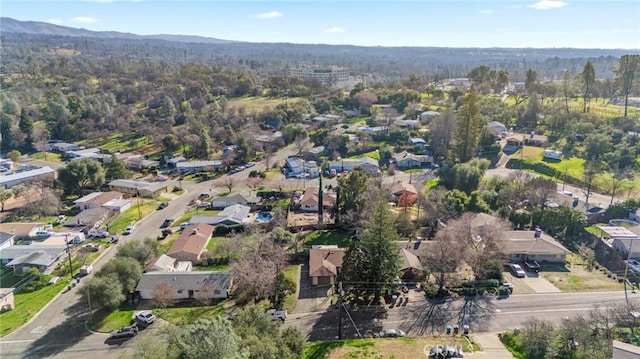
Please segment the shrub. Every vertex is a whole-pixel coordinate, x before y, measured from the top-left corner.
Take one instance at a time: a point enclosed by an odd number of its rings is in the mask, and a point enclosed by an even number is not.
[[[232,232],[244,232],[245,228],[244,225],[240,224],[241,225],[234,225],[230,226],[224,225],[219,225],[215,227],[214,231],[214,235],[219,236],[227,235],[228,234]]]

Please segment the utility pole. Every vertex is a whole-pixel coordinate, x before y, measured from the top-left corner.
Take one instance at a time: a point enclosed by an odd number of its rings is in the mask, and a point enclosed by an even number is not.
[[[338,282],[339,298],[339,313],[338,334],[338,339],[342,340],[342,318],[343,300],[343,296],[344,292],[342,288],[342,282]]]
[[[141,220],[141,214],[140,203],[139,196],[138,183],[137,181],[135,182],[136,190],[137,207],[138,209],[138,219]]]
[[[67,249],[70,272],[70,278],[73,282],[73,271],[71,255],[71,250],[69,246],[68,234],[65,234],[66,249]]]
[[[627,260],[625,262],[624,281],[624,285],[625,299],[627,306],[628,309],[630,309],[629,300],[627,290],[628,274],[629,266],[629,262],[631,258],[633,244],[634,240],[631,240],[627,256]]]

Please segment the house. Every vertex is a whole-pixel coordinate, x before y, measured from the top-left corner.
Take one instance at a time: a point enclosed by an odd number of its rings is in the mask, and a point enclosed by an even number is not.
[[[232,194],[225,196],[214,197],[210,203],[210,208],[215,210],[219,210],[236,204],[247,205],[247,199],[240,194],[236,193],[237,194]]]
[[[342,265],[345,252],[345,248],[340,248],[334,245],[328,245],[324,246],[314,246],[309,252],[309,275],[311,279],[311,284],[315,286],[318,285],[333,285],[338,274],[339,270]]]
[[[37,245],[16,245],[0,250],[0,264],[9,267],[13,267],[14,274],[20,274],[26,272],[31,268],[35,268],[48,275],[54,268],[59,259],[66,253],[67,245]]]
[[[317,178],[319,175],[319,167],[315,161],[305,161],[303,158],[295,156],[291,156],[286,159],[285,164],[285,174],[289,177],[294,177],[306,173],[312,178]]]
[[[415,130],[421,127],[421,125],[420,121],[416,120],[398,119],[394,122],[395,126],[402,128]]]
[[[426,155],[418,155],[404,151],[394,155],[393,159],[396,164],[397,168],[401,170],[407,169],[418,168],[425,168],[430,167],[433,163],[433,157]]]
[[[436,111],[426,111],[422,113],[421,112],[420,117],[421,121],[429,122],[441,116],[441,113]]]
[[[310,187],[305,190],[302,196],[299,200],[298,203],[301,209],[305,212],[318,212],[319,208],[318,187]],[[323,209],[327,209],[334,206],[336,200],[333,194],[323,192]]]
[[[400,270],[402,273],[401,278],[404,280],[414,280],[420,276],[423,267],[419,259],[416,255],[405,248],[401,248],[399,253],[400,261]]]
[[[303,152],[304,157],[308,159],[317,159],[325,153],[325,146],[317,146],[307,150]]]
[[[115,213],[108,209],[103,207],[97,207],[84,210],[68,220],[64,225],[66,227],[73,227],[77,228],[82,227],[82,231],[86,233],[91,230],[100,226],[108,219],[115,214]]]
[[[190,272],[149,272],[143,274],[138,283],[136,289],[141,299],[148,300],[154,299],[154,290],[161,284],[165,283],[169,285],[171,289],[171,298],[175,300],[196,298],[201,299],[223,299],[228,297],[233,283],[231,273],[227,272],[192,271]]]
[[[346,171],[351,172],[357,167],[362,167],[364,172],[369,175],[373,175],[376,176],[380,174],[380,170],[379,166],[378,161],[372,158],[368,157],[362,157],[357,159],[343,159],[329,162],[329,169],[340,173]]]
[[[635,345],[615,340],[613,340],[612,347],[613,345],[612,355],[612,359],[636,359],[640,358],[640,346]],[[640,313],[636,311],[629,313],[636,319],[640,314]]]
[[[25,170],[17,171],[4,175],[0,176],[0,188],[4,187],[5,189],[9,189],[13,187],[24,183],[28,183],[34,180],[39,179],[49,178],[53,180],[56,175],[56,171],[51,168],[52,167],[44,166],[46,167],[34,168],[31,167]]]
[[[211,238],[215,227],[202,223],[197,224],[191,224],[184,229],[167,253],[167,255],[174,258],[179,261],[187,261],[196,262],[200,260],[202,254],[205,250],[207,244]]]
[[[250,211],[250,207],[239,204],[235,204],[225,208],[218,215],[214,216],[196,215],[191,218],[190,223],[195,224],[201,223],[213,225],[225,225],[230,226],[243,224],[247,219]]]
[[[210,161],[202,161],[184,162],[180,162],[176,164],[176,168],[180,174],[184,174],[189,173],[208,172],[212,172],[220,169],[223,165],[221,161],[215,160]]]
[[[488,130],[492,133],[497,136],[505,136],[508,134],[508,130],[506,126],[502,123],[497,121],[492,121],[488,123]]]
[[[408,142],[408,145],[416,147],[417,146],[423,148],[427,146],[427,144],[425,140],[421,138],[410,138]]]
[[[372,127],[366,126],[362,126],[357,128],[357,131],[365,133],[378,133],[385,132],[389,129],[387,127],[381,126],[376,126]]]
[[[262,144],[272,144],[278,141],[282,141],[282,132],[280,131],[276,131],[275,133],[269,134],[257,135],[253,137],[253,140]]]
[[[167,166],[171,168],[176,168],[178,163],[185,162],[188,160],[186,158],[182,156],[177,156],[179,157],[170,158],[172,159],[167,160]]]
[[[147,158],[143,155],[132,155],[122,160],[126,168],[134,170],[138,170],[149,169],[156,167],[156,168],[160,165],[159,161],[145,159]]]
[[[560,160],[562,159],[563,154],[561,151],[555,150],[544,150],[543,153],[543,159]]]
[[[51,143],[50,142],[49,147],[53,152],[64,153],[71,151],[75,151],[80,150],[83,148],[81,146],[74,144],[62,142],[58,142],[56,143]]]
[[[528,260],[535,260],[539,262],[553,262],[564,263],[566,259],[566,255],[571,252],[552,237],[539,230],[537,231],[502,231],[501,249],[509,259],[521,261]]]
[[[115,200],[119,200],[123,199],[123,193],[115,191],[110,191],[108,192],[94,192],[80,198],[74,201],[75,207],[81,210],[86,210],[86,209],[103,207],[108,203]]]
[[[97,148],[81,148],[83,149],[74,150],[70,150],[64,151],[64,156],[72,160],[74,159],[89,158],[89,156],[96,154],[100,154],[101,153],[101,149]]]
[[[415,187],[411,184],[400,181],[397,181],[390,186],[389,190],[392,195],[396,198],[396,200],[400,197],[404,195],[413,196],[417,196],[418,192]]]
[[[548,146],[549,144],[548,136],[544,135],[539,135],[535,134],[535,131],[530,131],[532,132],[528,134],[522,133],[512,133],[512,137],[518,139],[522,139],[525,145],[531,146],[544,147]]]
[[[14,292],[15,288],[0,288],[0,313],[7,311],[13,310],[15,308],[14,297]]]
[[[107,202],[103,206],[103,207],[115,213],[121,213],[127,210],[131,207],[132,204],[130,200],[124,199],[118,199]]]
[[[35,237],[35,233],[39,231],[43,230],[44,225],[41,223],[26,223],[8,222],[0,223],[0,232],[8,233],[12,235],[17,239],[29,237]]]
[[[11,246],[15,243],[15,235],[11,233],[1,232],[0,230],[0,250],[4,248],[7,248]]]
[[[163,254],[158,257],[150,262],[144,270],[144,272],[188,272],[192,271],[192,261],[178,261],[177,259],[164,254]]]
[[[611,244],[611,245],[620,255],[626,259],[627,257],[632,258],[640,258],[640,237],[635,233],[624,227],[601,225],[597,227],[601,230],[603,240]]]
[[[154,183],[143,181],[119,179],[107,183],[110,190],[124,193],[134,195],[138,194],[142,197],[154,197],[166,192],[169,185],[167,182],[154,182]]]

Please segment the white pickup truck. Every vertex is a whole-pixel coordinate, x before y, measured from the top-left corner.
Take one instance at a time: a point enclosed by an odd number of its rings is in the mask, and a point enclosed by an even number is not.
[[[284,322],[287,317],[287,312],[286,310],[282,310],[270,309],[266,311],[267,314],[271,316],[273,320],[279,319],[283,321]]]

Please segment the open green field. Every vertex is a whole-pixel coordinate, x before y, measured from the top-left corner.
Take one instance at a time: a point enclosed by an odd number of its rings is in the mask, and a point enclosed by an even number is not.
[[[62,154],[58,153],[48,152],[39,152],[29,155],[30,158],[38,160],[45,160],[51,162],[62,163]]]
[[[228,308],[232,307],[233,303],[227,300],[223,300],[215,304],[207,306],[179,306],[162,309],[154,309],[152,312],[158,317],[177,325],[184,325],[193,323],[198,319],[205,319],[223,315]]]
[[[135,198],[132,198],[133,204],[131,208],[120,214],[114,217],[110,220],[108,224],[109,232],[117,234],[121,233],[132,223],[136,222],[156,210],[157,206],[156,202],[151,202],[147,200],[141,200],[141,204],[138,206]]]
[[[24,293],[16,294],[14,300],[15,306],[14,310],[0,314],[0,337],[4,336],[12,332],[27,322],[50,301],[65,288],[68,283],[64,280],[60,280],[57,284],[48,286],[36,291],[29,293]]]
[[[228,107],[245,107],[246,110],[251,111],[262,111],[269,107],[273,108],[279,104],[287,102],[289,103],[293,103],[297,102],[300,98],[294,97],[285,98],[253,97],[241,97],[239,98],[233,98],[228,101]]]
[[[284,273],[285,277],[289,279],[295,283],[296,287],[299,285],[299,282],[297,274],[300,265],[291,265],[287,267]],[[290,312],[295,308],[296,300],[296,296],[295,292],[289,295],[288,295],[284,303],[284,309]]]
[[[348,247],[351,241],[352,236],[348,233],[326,230],[316,230],[307,235],[304,241],[304,246],[310,247],[313,245],[337,245],[340,247]]]
[[[349,159],[356,159],[364,157],[368,157],[372,158],[376,160],[380,160],[380,155],[378,151],[376,150],[369,152],[359,155],[349,157]]]
[[[90,325],[91,330],[98,332],[108,333],[122,327],[130,324],[134,314],[134,310],[123,310],[119,309],[112,312],[95,312],[91,318]]]

